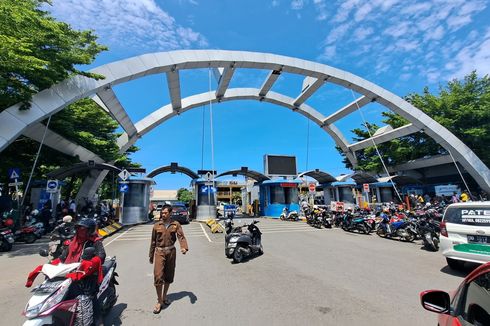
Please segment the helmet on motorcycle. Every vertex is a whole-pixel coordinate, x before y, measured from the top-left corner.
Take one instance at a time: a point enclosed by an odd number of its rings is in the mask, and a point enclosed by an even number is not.
[[[72,221],[72,217],[69,215],[65,215],[67,216],[64,216],[62,220],[64,224],[65,223],[71,223]]]
[[[78,227],[83,227],[87,229],[88,230],[88,234],[91,235],[95,233],[96,225],[95,221],[93,219],[89,218],[83,218],[75,225]]]
[[[31,215],[34,215],[32,216],[37,215],[39,214],[39,210],[35,209],[32,211],[31,210]]]

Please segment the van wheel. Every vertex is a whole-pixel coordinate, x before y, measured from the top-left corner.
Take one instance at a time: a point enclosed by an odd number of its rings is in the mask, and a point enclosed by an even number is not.
[[[461,261],[449,258],[446,258],[447,263],[450,268],[456,270],[461,270],[464,266],[464,261]]]

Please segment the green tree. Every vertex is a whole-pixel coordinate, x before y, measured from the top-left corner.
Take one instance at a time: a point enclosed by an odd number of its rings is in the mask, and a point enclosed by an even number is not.
[[[179,188],[177,192],[177,199],[182,202],[187,203],[188,203],[195,198],[192,192],[185,188]]]
[[[452,80],[445,86],[440,86],[438,95],[431,94],[426,86],[422,94],[412,93],[404,98],[446,128],[467,145],[486,165],[490,166],[490,114],[490,78],[486,76],[479,78],[475,71],[460,80]],[[378,145],[379,150],[387,165],[395,165],[419,158],[448,153],[431,138],[424,133],[416,133]],[[356,152],[359,164],[356,169],[360,170],[378,172],[382,170],[382,166],[374,146]],[[396,128],[408,124],[407,120],[392,112],[382,112],[385,118],[382,122]],[[366,139],[369,135],[365,128],[351,130],[357,137],[353,140],[358,141]],[[373,133],[379,128],[375,125],[369,125],[370,131]],[[344,162],[348,168],[352,168],[349,162],[344,157]]]
[[[49,13],[40,9],[41,5],[51,3],[46,0],[1,0],[0,6],[0,112],[12,105],[18,103],[22,103],[21,109],[26,109],[30,107],[29,102],[33,94],[67,78],[73,74],[83,75],[94,78],[102,78],[102,76],[89,73],[77,69],[76,65],[90,64],[94,59],[96,55],[107,48],[96,43],[97,37],[90,31],[80,31],[74,30],[66,23],[57,21],[49,15]]]

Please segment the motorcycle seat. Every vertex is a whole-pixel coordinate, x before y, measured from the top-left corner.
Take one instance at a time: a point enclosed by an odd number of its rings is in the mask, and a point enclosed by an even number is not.
[[[110,269],[114,264],[114,261],[110,259],[108,260],[107,260],[103,263],[102,267],[103,275],[105,276]]]

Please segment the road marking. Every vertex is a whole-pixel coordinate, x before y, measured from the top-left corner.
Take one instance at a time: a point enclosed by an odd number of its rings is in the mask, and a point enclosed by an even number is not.
[[[132,230],[134,228],[131,228],[127,230],[114,239],[108,242],[105,246],[106,247],[119,238],[124,235],[128,232]]]
[[[208,241],[212,243],[213,242],[208,235],[204,228],[202,224],[199,224],[203,232],[208,240]]]

